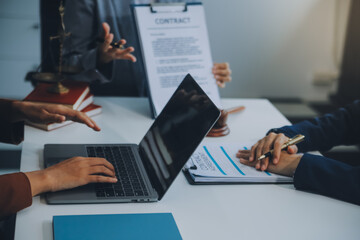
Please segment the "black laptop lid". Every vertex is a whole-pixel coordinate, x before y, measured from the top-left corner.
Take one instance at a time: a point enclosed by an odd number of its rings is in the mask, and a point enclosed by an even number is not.
[[[159,200],[163,197],[166,192],[187,161],[219,117],[221,113],[216,106],[209,98],[190,75],[189,73],[179,86],[151,127],[139,144],[141,157],[152,184],[159,196]]]

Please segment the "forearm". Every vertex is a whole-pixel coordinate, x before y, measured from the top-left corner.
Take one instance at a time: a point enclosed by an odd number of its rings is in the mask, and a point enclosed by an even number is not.
[[[15,213],[25,208],[30,206],[32,203],[31,187],[28,179],[24,173],[16,173],[14,174],[0,175],[0,219]]]
[[[10,143],[14,144],[18,144],[23,141],[24,131],[24,123],[21,121],[17,121],[15,120],[20,118],[19,117],[17,111],[14,107],[14,103],[20,102],[18,101],[13,101],[4,99],[0,99],[0,133],[1,131],[0,138],[0,142]]]
[[[353,167],[335,160],[319,156],[308,154],[304,154],[295,172],[294,179],[294,185],[297,189],[302,190],[313,191],[321,194],[339,199],[357,204],[360,204],[360,167]]]
[[[299,151],[304,152],[316,150],[324,151],[328,150],[337,145],[343,145],[355,144],[360,141],[360,102],[358,101],[352,104],[340,109],[332,114],[328,114],[322,117],[316,118],[310,121],[304,121],[297,124],[276,129],[275,132],[279,133],[283,133],[289,137],[297,134],[301,134],[305,135],[305,141],[298,145]]]
[[[24,114],[26,106],[29,103],[27,102],[16,100],[11,100],[1,99],[0,102],[0,110],[3,115],[6,118],[1,118],[0,121],[5,121],[10,123],[14,123],[24,121],[25,119],[25,114]]]
[[[25,174],[29,180],[31,187],[31,192],[32,196],[35,196],[41,193],[51,191],[51,185],[49,176],[46,174],[46,170],[38,170],[40,171],[26,172]]]
[[[64,17],[65,26],[68,32],[71,32],[71,36],[65,40],[63,51],[63,56],[65,65],[74,66],[82,72],[74,76],[68,76],[76,80],[89,82],[100,81],[101,83],[108,82],[111,78],[111,69],[109,71],[108,67],[98,69],[98,50],[96,40],[98,36],[100,27],[99,24],[99,19],[95,13],[97,10],[96,1],[76,0],[69,0],[65,2],[66,13]],[[108,66],[112,68],[112,63]],[[86,22],[86,28],[84,25]]]

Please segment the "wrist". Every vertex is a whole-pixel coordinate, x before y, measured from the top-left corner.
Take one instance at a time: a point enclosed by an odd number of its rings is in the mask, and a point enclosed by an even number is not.
[[[295,160],[291,162],[294,164],[292,164],[292,168],[291,177],[294,177],[296,170],[303,156],[303,154],[296,154],[295,156]]]
[[[47,170],[38,170],[40,171],[27,172],[25,173],[29,180],[31,188],[32,196],[35,196],[42,193],[46,192],[51,191],[52,187],[51,179],[48,175],[46,171]]]
[[[104,55],[105,55],[102,51],[102,50],[99,46],[96,52],[96,63],[97,67],[100,67],[108,62]]]
[[[12,116],[11,118],[13,122],[18,122],[23,121],[25,120],[24,107],[27,104],[22,101],[13,101],[12,104],[12,110],[11,114]]]

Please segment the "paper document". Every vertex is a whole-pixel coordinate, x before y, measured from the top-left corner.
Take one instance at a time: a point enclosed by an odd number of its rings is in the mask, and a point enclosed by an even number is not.
[[[177,6],[169,5],[152,7],[140,5],[134,7],[134,12],[145,66],[153,109],[155,116],[159,114],[185,76],[190,73],[197,82],[216,105],[220,108],[220,98],[218,88],[212,73],[212,68],[213,64],[211,55],[209,42],[203,6],[199,5],[188,5],[184,10],[184,6]]]
[[[259,171],[252,167],[241,164],[239,160],[236,156],[236,153],[241,149],[245,150],[250,148],[252,144],[233,143],[228,144],[207,144],[199,146],[191,157],[186,166],[191,176],[195,182],[292,182],[292,178],[278,175],[264,171]]]

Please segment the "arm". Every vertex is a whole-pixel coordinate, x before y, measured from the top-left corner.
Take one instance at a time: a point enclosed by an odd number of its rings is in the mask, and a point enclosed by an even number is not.
[[[268,171],[278,174],[286,176],[294,177],[294,185],[296,189],[315,192],[324,195],[360,205],[360,167],[353,167],[335,160],[320,156],[309,154],[289,154],[283,151],[280,156],[280,160],[278,164],[269,163],[268,167]],[[242,151],[238,156],[242,164],[255,167],[256,162],[249,162],[250,151]]]
[[[302,190],[313,191],[328,196],[360,205],[360,167],[353,167],[338,161],[321,156],[319,156],[308,154],[304,154],[299,164],[296,169],[294,177],[294,185],[297,189]]]
[[[12,109],[11,116],[9,121],[14,122],[20,122],[26,120],[36,123],[50,123],[54,122],[59,123],[69,120],[85,124],[89,127],[96,131],[100,131],[100,129],[94,121],[84,113],[68,108],[62,105],[54,104],[45,104],[37,103],[22,101],[12,101]]]
[[[61,105],[49,104],[44,104],[21,101],[15,101],[3,99],[0,99],[0,142],[18,144],[23,141],[24,131],[24,121],[27,120],[37,123],[47,123],[56,122],[60,123],[66,120],[71,120],[85,124],[96,131],[100,131],[100,129],[95,122],[84,113],[70,109]]]
[[[325,151],[330,149],[335,146],[344,144],[347,145],[359,143],[360,139],[360,101],[357,101],[352,104],[338,110],[331,114],[327,114],[322,117],[316,118],[311,121],[305,121],[291,126],[287,126],[273,130],[277,133],[284,133],[286,136],[291,137],[299,133],[305,135],[305,141],[298,145],[300,152],[315,151],[313,150]]]
[[[71,36],[65,39],[63,53],[64,65],[74,66],[83,71],[77,76],[77,80],[81,80],[89,82],[96,81],[106,82],[111,79],[112,65],[110,64],[105,67],[104,68],[102,73],[96,70],[97,58],[97,49],[95,40],[99,33],[100,26],[97,25],[95,7],[95,1],[87,0],[70,0],[65,2],[65,10],[64,21],[66,32],[71,32]],[[83,26],[86,22],[86,27]]]
[[[130,53],[134,51],[134,47],[129,47],[125,49],[113,48],[109,45],[114,40],[114,35],[110,31],[110,26],[106,23],[101,24],[99,14],[105,14],[110,10],[103,6],[99,7],[94,1],[86,0],[70,0],[66,1],[64,21],[67,31],[71,32],[71,36],[65,41],[64,50],[64,59],[66,65],[75,66],[83,71],[80,74],[76,76],[77,80],[81,80],[90,82],[98,80],[104,83],[109,81],[112,79],[114,59],[125,59],[135,62],[136,58]],[[99,37],[101,32],[104,42],[98,45],[96,39]],[[121,39],[118,43],[123,45],[127,42]]]
[[[287,152],[293,154],[300,150],[300,152],[304,152],[316,150],[325,151],[337,145],[346,144],[354,144],[360,142],[360,101],[355,101],[354,103],[338,110],[332,114],[328,114],[320,118],[316,118],[312,121],[306,121],[290,126],[270,130],[266,137],[260,140],[252,146],[249,161],[256,161],[255,168],[263,171],[266,170],[269,163],[269,157],[259,161],[259,157],[274,148],[272,159],[273,164],[278,164],[281,151],[281,147],[289,138],[299,134],[305,135],[305,140],[296,146],[288,147]],[[238,154],[242,154],[240,150]]]
[[[14,144],[18,144],[23,141],[24,131],[24,122],[22,121],[14,122],[12,121],[13,109],[13,101],[2,99],[0,99],[0,142],[10,143]]]
[[[0,176],[0,219],[3,218],[31,205],[32,201],[32,197],[45,192],[53,192],[73,188],[91,183],[99,182],[108,183],[113,183],[117,182],[113,165],[104,159],[102,158],[93,158],[75,157],[59,163],[46,169],[37,171],[22,173],[11,174]]]
[[[32,203],[31,187],[28,179],[24,173],[16,173],[14,174],[0,175],[0,220],[7,216],[15,213],[25,208],[30,206]]]

